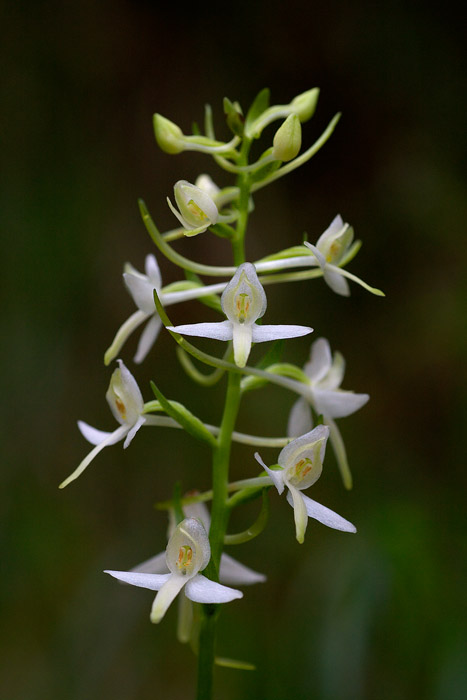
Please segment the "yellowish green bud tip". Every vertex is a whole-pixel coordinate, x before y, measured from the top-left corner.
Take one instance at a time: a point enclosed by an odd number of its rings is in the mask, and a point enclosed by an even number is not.
[[[288,116],[276,133],[273,142],[273,157],[278,160],[286,162],[291,160],[296,157],[300,150],[301,146],[301,129],[300,120],[297,114],[293,113]]]
[[[184,135],[180,128],[174,123],[156,112],[153,117],[153,123],[156,140],[160,148],[165,152],[171,154],[178,154],[184,150]]]

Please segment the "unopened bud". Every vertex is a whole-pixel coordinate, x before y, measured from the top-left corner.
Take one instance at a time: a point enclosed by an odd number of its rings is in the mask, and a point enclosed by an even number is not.
[[[156,140],[160,148],[165,152],[171,154],[178,154],[184,150],[184,135],[180,128],[174,123],[161,115],[156,113],[153,118],[153,123]]]
[[[297,114],[295,113],[288,116],[276,133],[273,142],[273,157],[277,160],[286,162],[294,159],[300,150],[301,144],[301,129],[300,120]]]
[[[319,88],[314,88],[297,96],[290,104],[293,109],[295,114],[299,117],[301,123],[310,119],[313,115],[315,111],[319,95]]]

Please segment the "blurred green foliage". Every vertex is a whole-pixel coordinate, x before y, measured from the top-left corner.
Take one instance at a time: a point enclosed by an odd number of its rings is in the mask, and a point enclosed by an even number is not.
[[[150,594],[117,586],[100,573],[105,568],[126,569],[165,547],[165,516],[152,510],[154,501],[169,496],[176,477],[186,489],[208,485],[207,449],[180,435],[144,429],[125,454],[119,445],[103,452],[82,479],[60,493],[57,486],[88,450],[74,423],[78,417],[106,430],[114,425],[104,399],[110,373],[102,364],[104,350],[133,306],[119,277],[126,259],[140,268],[151,245],[138,216],[136,197],[143,196],[162,229],[174,225],[164,200],[178,178],[193,180],[201,170],[217,174],[203,155],[162,155],[153,141],[151,116],[157,110],[189,130],[192,119],[201,122],[204,101],[212,103],[220,135],[228,137],[221,120],[223,96],[247,105],[259,88],[268,85],[277,103],[317,84],[322,89],[317,114],[303,130],[304,145],[311,141],[338,109],[345,114],[331,141],[305,168],[257,195],[249,243],[249,258],[298,242],[304,229],[314,240],[339,211],[365,243],[350,269],[388,293],[382,301],[353,286],[351,299],[340,299],[319,281],[268,291],[270,322],[309,323],[348,359],[345,388],[369,392],[372,400],[360,413],[340,423],[353,467],[355,490],[343,492],[331,453],[312,495],[357,524],[360,533],[352,538],[311,523],[304,546],[295,543],[290,507],[273,495],[271,522],[261,537],[233,554],[268,575],[268,584],[248,590],[243,601],[225,608],[221,626],[221,655],[252,660],[259,668],[254,674],[218,670],[217,698],[230,699],[307,700],[460,700],[467,696],[465,653],[465,459],[462,439],[466,405],[462,381],[466,346],[465,231],[465,61],[458,18],[448,5],[340,3],[260,2],[238,7],[226,23],[208,5],[194,7],[186,17],[177,6],[160,11],[151,2],[7,2],[0,9],[1,121],[0,217],[3,243],[1,368],[2,374],[2,617],[0,696],[8,700],[183,699],[190,697],[195,664],[188,649],[176,645],[172,610],[159,628],[149,625]],[[181,400],[211,423],[217,420],[221,391],[188,389],[169,338],[161,337],[148,364],[134,372],[149,400],[149,377],[171,398]],[[239,429],[282,434],[293,397],[272,387],[246,397]],[[185,253],[211,262],[226,249],[206,235],[181,244]],[[254,475],[258,469],[248,448],[235,450],[234,477]],[[173,311],[174,322],[201,320],[195,303]],[[303,364],[309,343],[292,340],[286,358]],[[232,532],[246,526],[255,515],[254,505],[232,523]],[[165,282],[179,274],[162,261]],[[123,354],[129,360],[134,343]]]

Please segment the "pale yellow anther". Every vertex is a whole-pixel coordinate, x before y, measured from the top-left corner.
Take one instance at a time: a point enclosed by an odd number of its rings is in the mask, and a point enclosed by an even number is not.
[[[241,293],[236,296],[235,303],[237,311],[238,320],[240,323],[244,323],[247,317],[250,307],[251,302],[250,297],[247,293]]]
[[[193,558],[193,552],[192,548],[187,545],[184,545],[179,548],[179,554],[177,562],[177,567],[183,575],[186,575],[188,567],[191,565]]]
[[[195,200],[189,200],[188,204],[187,202],[187,207],[196,218],[201,222],[207,221],[208,219],[207,215],[205,213],[194,201]]]

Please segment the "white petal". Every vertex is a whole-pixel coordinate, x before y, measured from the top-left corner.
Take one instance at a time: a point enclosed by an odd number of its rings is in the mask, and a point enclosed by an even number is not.
[[[141,311],[149,315],[153,314],[155,311],[155,306],[153,292],[155,288],[154,284],[145,276],[139,273],[125,272],[123,275],[125,283],[135,303]]]
[[[277,489],[279,494],[282,494],[284,487],[283,473],[283,469],[277,470],[273,470],[266,466],[262,459],[260,455],[256,452],[254,456],[257,461],[265,470],[270,477]]]
[[[205,528],[206,532],[209,532],[210,524],[210,516],[209,511],[205,503],[201,502],[197,502],[190,504],[186,505],[182,508],[184,513],[187,518],[194,518],[201,521]]]
[[[320,338],[313,342],[311,348],[310,361],[305,365],[304,370],[307,375],[311,380],[313,384],[322,380],[328,373],[332,365],[332,356],[329,342],[324,338]]]
[[[230,321],[222,321],[224,322],[186,324],[173,327],[166,327],[170,330],[185,335],[211,338],[226,341],[232,339],[232,325]]]
[[[245,367],[250,353],[252,341],[252,326],[249,324],[242,324],[234,322],[232,325],[234,358],[235,362],[238,367]]]
[[[165,583],[171,578],[171,574],[158,575],[147,573],[136,573],[129,571],[123,571],[105,570],[104,572],[125,583],[155,591],[160,590]]]
[[[221,298],[221,302],[222,308],[227,318],[233,322],[239,322],[251,324],[264,315],[267,305],[266,295],[260,282],[254,265],[250,263],[244,263],[238,267],[234,275],[225,288]],[[249,303],[241,303],[242,299]]]
[[[134,357],[134,362],[139,364],[144,360],[151,349],[159,333],[162,324],[161,320],[157,314],[154,314],[150,319],[140,337],[138,344],[137,351]]]
[[[257,343],[269,341],[277,339],[293,338],[303,336],[313,332],[313,329],[309,327],[298,325],[261,325],[253,324],[253,342]]]
[[[318,388],[323,389],[337,390],[342,383],[345,372],[345,361],[341,353],[335,351],[331,367],[324,378],[317,384],[319,384]]]
[[[131,428],[136,422],[144,409],[144,404],[141,392],[135,379],[122,360],[117,360],[119,367],[113,372],[106,396],[107,401],[114,416],[118,422]]]
[[[278,463],[285,469],[298,460],[307,457],[315,462],[314,446],[320,441],[320,448],[319,459],[322,464],[324,459],[326,444],[329,434],[329,427],[325,425],[318,425],[313,430],[298,437],[292,441],[282,449],[278,457]],[[321,472],[320,468],[315,480],[320,477]]]
[[[146,420],[144,416],[140,416],[135,424],[129,430],[123,446],[125,450],[130,444],[136,434],[141,427],[145,422]]]
[[[308,516],[317,520],[328,527],[342,531],[355,533],[356,529],[354,525],[333,511],[302,494],[301,493]]]
[[[332,446],[345,488],[350,489],[352,488],[352,477],[347,457],[345,446],[340,432],[335,422],[327,415],[325,419],[330,429],[330,441]]]
[[[289,492],[287,495],[287,499],[294,509],[294,518],[296,529],[296,538],[299,543],[303,543],[308,521],[308,516],[304,501],[304,497],[299,490],[289,485]]]
[[[186,596],[192,601],[200,603],[223,603],[238,599],[243,597],[243,593],[239,591],[212,581],[198,573],[195,577],[187,582],[185,590]]]
[[[164,551],[160,553],[136,566],[131,569],[131,573],[161,574],[165,574],[169,572],[166,562],[166,552]]]
[[[162,286],[162,279],[159,267],[156,259],[153,254],[147,254],[145,261],[145,271],[147,276],[157,290]]]
[[[299,398],[293,405],[289,415],[287,431],[287,435],[291,437],[297,437],[309,432],[312,428],[312,419],[311,410],[308,402],[303,398]]]
[[[173,574],[169,574],[166,581],[157,594],[153,604],[150,616],[151,622],[156,623],[157,624],[164,616],[171,603],[186,583],[186,580],[184,576]],[[144,576],[144,574],[140,574],[140,576]]]
[[[87,455],[73,473],[62,482],[59,486],[59,488],[63,488],[80,476],[100,451],[109,445],[114,444],[124,438],[128,431],[128,426],[120,426],[117,430],[109,434],[109,436],[99,444],[95,446],[93,450]]]
[[[334,418],[341,418],[353,414],[369,401],[369,394],[358,394],[351,391],[329,390],[314,388],[312,391],[313,400],[317,413],[321,414]]]
[[[232,585],[248,585],[266,581],[266,576],[247,567],[228,555],[224,553],[221,556],[219,573],[219,577],[222,582]]]
[[[324,280],[333,291],[338,294],[344,296],[350,296],[350,289],[349,285],[347,281],[340,273],[325,267],[324,270]]]
[[[118,330],[111,345],[107,350],[104,356],[104,361],[105,365],[109,365],[118,355],[122,347],[132,332],[148,318],[148,315],[140,310],[138,310],[127,319]]]
[[[325,258],[318,248],[314,245],[306,241],[305,240],[304,245],[307,247],[313,252],[318,262],[319,265],[323,270],[326,264],[326,260]]]
[[[78,427],[81,433],[90,444],[96,445],[100,444],[105,440],[112,435],[116,436],[115,435],[116,431],[110,432],[106,431],[102,431],[95,428],[82,421],[77,421]],[[117,438],[114,438],[114,442],[107,442],[107,445],[115,444],[117,442],[122,439],[119,435]]]

